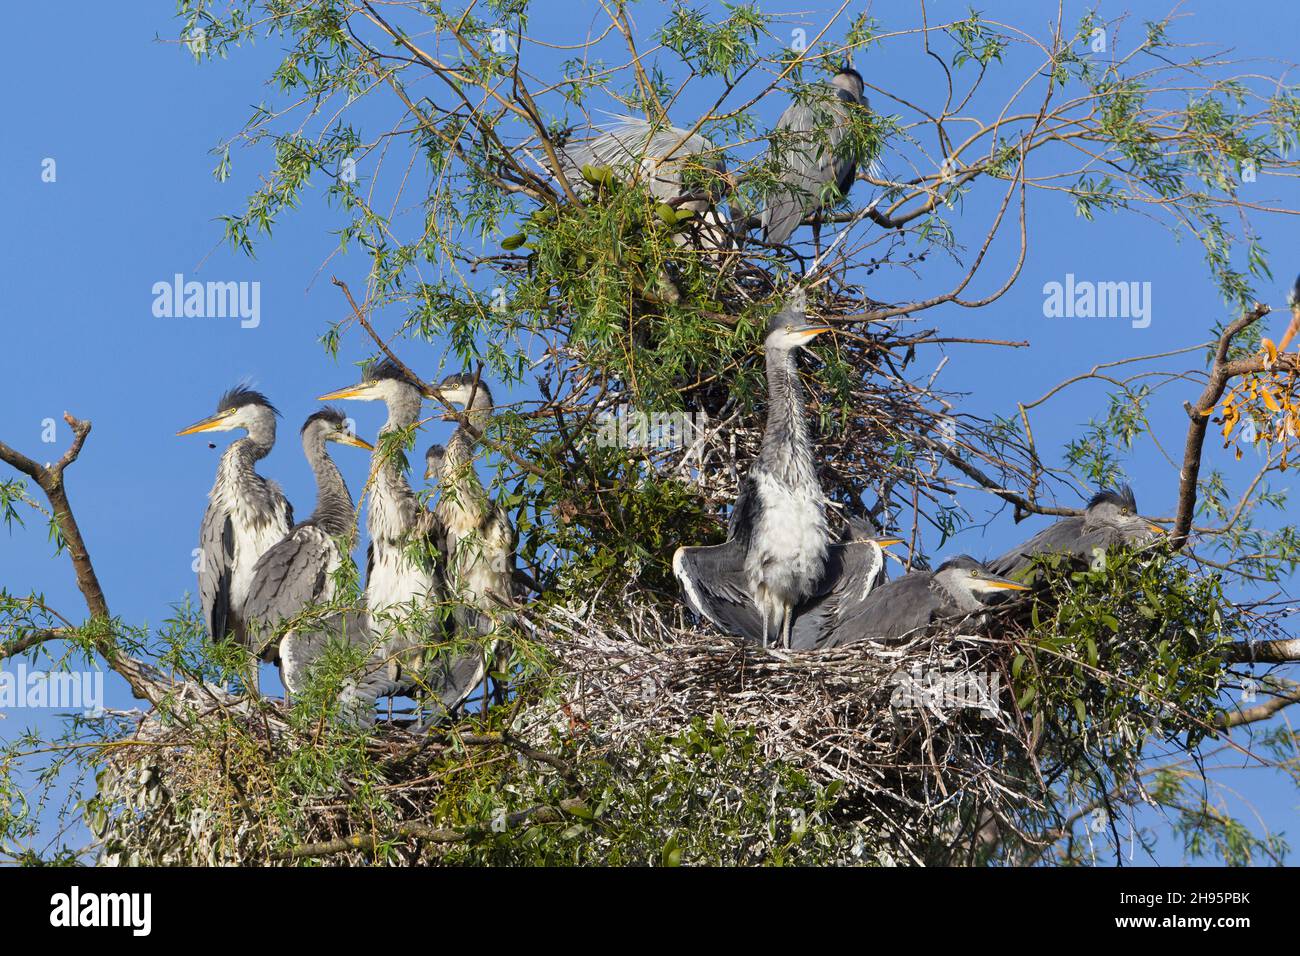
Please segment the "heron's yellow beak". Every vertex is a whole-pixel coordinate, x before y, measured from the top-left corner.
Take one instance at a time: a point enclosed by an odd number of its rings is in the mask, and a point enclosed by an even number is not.
[[[359,383],[332,391],[318,397],[317,401],[325,401],[351,399],[363,397],[367,387],[366,383]]]
[[[203,432],[221,430],[223,424],[232,414],[234,410],[226,410],[208,417],[176,433],[177,437],[190,435]]]
[[[882,549],[887,548],[893,545],[903,543],[905,539],[898,537],[888,537],[886,538],[876,538],[875,541]]]
[[[807,327],[796,330],[796,334],[800,335],[809,340],[823,333],[831,331],[830,326],[816,326],[814,327]]]
[[[1162,535],[1166,535],[1168,534],[1167,530],[1162,527],[1148,522],[1148,528],[1153,532]]]
[[[368,442],[350,433],[346,433],[339,436],[336,440],[338,443],[360,448],[370,451],[374,451],[374,446]]]
[[[1020,591],[1031,590],[1028,586],[1007,580],[988,580],[987,586],[994,589],[1000,589]]]

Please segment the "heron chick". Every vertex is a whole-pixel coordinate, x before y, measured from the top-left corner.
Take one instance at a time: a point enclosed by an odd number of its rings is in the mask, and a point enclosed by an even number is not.
[[[809,322],[803,310],[788,304],[770,320],[764,346],[767,380],[767,417],[759,455],[741,484],[730,520],[728,538],[736,540],[743,553],[749,593],[761,616],[764,646],[776,640],[788,648],[794,609],[815,591],[824,574],[829,537],[823,493],[816,474],[795,353],[829,328],[824,324]]]
[[[1060,519],[1021,544],[988,563],[994,573],[1010,577],[1024,577],[1035,555],[1058,554],[1091,561],[1096,553],[1126,545],[1141,545],[1167,532],[1139,515],[1132,489],[1126,485],[1117,489],[1101,491],[1090,500],[1083,515]]]
[[[508,610],[515,596],[514,576],[517,533],[505,511],[490,499],[474,468],[475,451],[490,420],[493,401],[488,384],[468,371],[447,376],[433,391],[433,395],[464,410],[466,422],[457,427],[446,447],[434,444],[426,454],[426,478],[439,484],[439,496],[434,510],[445,533],[447,588],[453,600],[453,622],[465,636],[489,639],[484,659],[500,658],[507,646],[498,636],[514,619]]]
[[[277,629],[310,609],[333,600],[335,588],[334,577],[356,537],[356,519],[352,499],[342,475],[325,447],[328,441],[373,451],[373,446],[353,434],[340,410],[328,407],[309,415],[301,430],[303,450],[314,474],[317,488],[317,504],[311,516],[295,526],[257,561],[242,612],[257,656],[281,666],[282,681],[289,692],[298,694],[306,684],[307,670],[324,649],[324,640],[319,638],[319,629],[311,626],[293,627],[277,639]]]
[[[258,559],[286,535],[293,523],[293,510],[279,485],[257,473],[256,464],[270,452],[275,442],[277,411],[264,395],[241,384],[223,394],[214,414],[176,433],[180,436],[220,431],[242,430],[247,434],[231,443],[221,457],[201,526],[197,574],[203,619],[213,642],[225,641],[231,634],[241,645],[248,646],[245,622],[240,615]]]
[[[963,555],[949,559],[934,572],[914,571],[874,589],[859,608],[853,626],[840,630],[825,646],[840,646],[865,640],[891,641],[920,635],[933,623],[969,615],[981,611],[999,597],[1011,592],[1028,590],[1027,586],[994,574],[985,566],[971,557]]]
[[[319,400],[383,401],[389,416],[381,428],[372,466],[373,479],[367,514],[368,548],[365,593],[369,629],[378,644],[375,651],[385,662],[386,681],[372,681],[369,686],[376,696],[413,692],[423,685],[424,648],[442,640],[443,630],[439,609],[445,595],[436,554],[441,535],[430,526],[424,510],[406,478],[406,461],[382,440],[387,436],[407,433],[419,420],[424,386],[389,359],[368,365],[360,382],[322,395]]]

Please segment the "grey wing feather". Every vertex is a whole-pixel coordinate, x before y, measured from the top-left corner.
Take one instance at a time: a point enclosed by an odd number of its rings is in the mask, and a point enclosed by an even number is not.
[[[860,630],[865,606],[870,596],[885,580],[883,561],[876,567],[875,551],[866,540],[853,540],[832,545],[828,548],[824,574],[817,593],[798,608],[791,635],[791,649],[807,649],[833,646],[836,635],[842,632],[853,633]],[[864,526],[858,529],[874,535],[875,531]]]
[[[791,104],[778,120],[777,131],[791,135],[793,141],[773,146],[773,153],[778,156],[782,181],[789,188],[775,191],[766,204],[760,217],[766,242],[783,243],[791,236],[808,211],[819,206],[823,186],[841,180],[844,170],[837,168],[836,154],[843,138],[842,117],[844,107],[837,99],[828,107],[836,118],[827,131],[816,130],[816,114],[812,106],[796,102]]]
[[[847,627],[837,632],[827,646],[841,646],[863,640],[894,640],[909,636],[928,626],[936,613],[944,609],[929,586],[933,577],[927,572],[913,572],[874,589],[859,608],[852,628]]]
[[[744,564],[744,551],[739,542],[732,540],[719,545],[680,548],[674,558],[674,571],[693,611],[725,632],[760,644],[763,636],[760,615],[750,596]]]
[[[638,170],[643,161],[660,159],[671,151],[672,155],[658,165],[647,183],[653,195],[666,201],[681,193],[681,165],[692,156],[712,153],[714,146],[708,139],[695,133],[683,141],[686,131],[673,127],[653,126],[644,119],[622,118],[594,138],[565,147],[561,155],[566,177],[573,184],[583,165],[616,169],[625,174]],[[704,161],[718,171],[725,171],[725,165],[719,158]],[[576,188],[586,188],[580,178]]]
[[[435,660],[428,678],[431,690],[448,714],[454,713],[484,681],[487,675],[487,656],[483,651],[476,649]],[[487,652],[492,653],[495,647],[489,647]]]
[[[243,617],[250,632],[259,627],[263,632],[262,638],[269,637],[269,631],[281,621],[291,619],[310,606],[322,600],[326,594],[331,564],[339,560],[337,545],[325,531],[310,523],[298,527],[264,554],[256,563],[243,609]]]
[[[230,516],[210,506],[205,513],[200,532],[200,548],[198,577],[200,598],[204,621],[214,642],[223,640],[232,624],[230,611],[231,588],[234,560],[234,537]]]
[[[747,549],[751,532],[761,519],[762,509],[762,502],[752,475],[748,474],[740,482],[737,497],[733,505],[728,524],[728,539],[740,542],[742,550]]]
[[[291,692],[299,693],[306,685],[310,667],[322,657],[329,643],[340,643],[369,647],[370,635],[365,613],[357,609],[330,616],[311,629],[295,629],[286,635],[281,645],[282,680]],[[374,676],[380,669],[371,664],[359,679],[342,696],[346,700],[357,686],[374,680]],[[370,723],[373,723],[374,698],[370,699]]]
[[[1080,551],[1078,546],[1082,540],[1084,519],[1075,515],[1053,523],[1026,541],[988,563],[989,569],[998,575],[1011,576],[1018,574],[1030,566],[1032,555],[1060,553],[1084,556],[1088,553]]]

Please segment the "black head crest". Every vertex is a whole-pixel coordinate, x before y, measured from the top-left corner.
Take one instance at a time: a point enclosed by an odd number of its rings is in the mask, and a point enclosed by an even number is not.
[[[450,389],[462,387],[467,388],[471,387],[475,382],[475,373],[468,371],[462,371],[447,375],[439,384],[439,389]],[[482,383],[480,380],[480,387]]]
[[[936,573],[951,569],[958,570],[984,570],[984,565],[969,555],[955,555],[942,563]]]
[[[336,406],[326,406],[308,416],[302,427],[301,431],[305,433],[312,423],[318,421],[324,421],[338,428],[344,428],[346,423],[346,416]]]
[[[363,381],[368,382],[383,380],[395,380],[422,390],[422,383],[415,380],[394,361],[386,357],[367,366],[363,374]]]
[[[1090,509],[1099,505],[1109,503],[1136,513],[1137,509],[1134,493],[1130,485],[1125,484],[1113,489],[1103,489],[1091,498],[1087,506]]]
[[[219,401],[217,411],[222,412],[242,407],[248,405],[258,405],[266,408],[278,416],[279,412],[263,394],[241,383],[224,393]]]

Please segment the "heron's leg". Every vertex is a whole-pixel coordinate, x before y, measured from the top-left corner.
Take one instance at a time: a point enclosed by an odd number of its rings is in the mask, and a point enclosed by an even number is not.
[[[815,217],[812,223],[812,227],[814,242],[814,252],[815,258],[820,258],[821,252],[820,243],[821,217],[819,212]]]
[[[762,633],[762,642],[761,646],[766,649],[768,645],[769,628],[768,621],[768,606],[766,600],[760,602],[760,613]]]
[[[783,610],[782,619],[782,639],[781,646],[785,649],[789,649],[791,645],[792,613],[791,608],[787,607]]]

